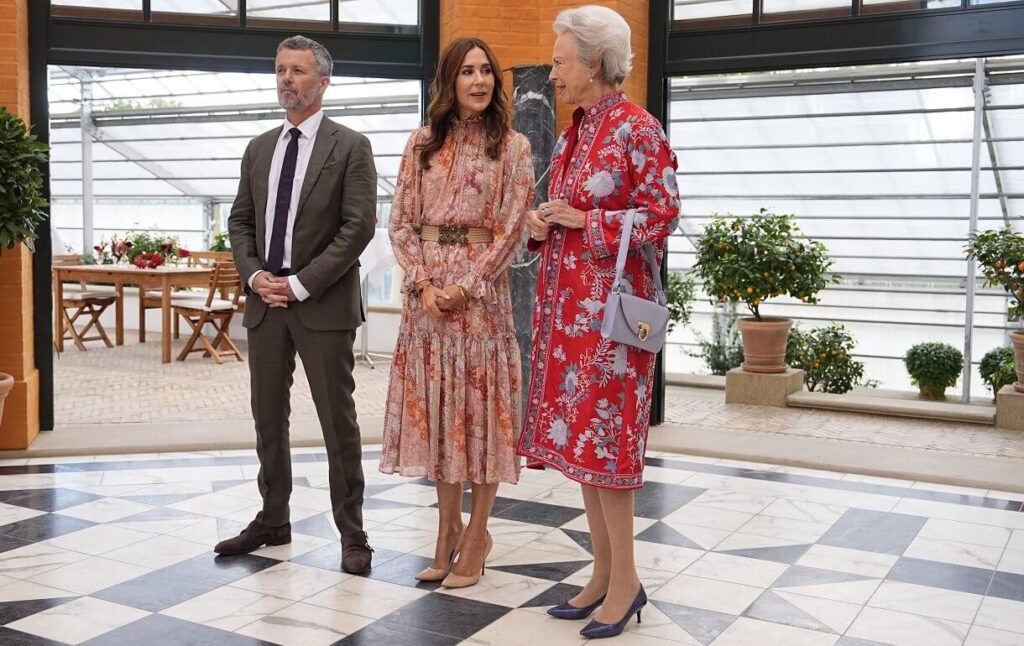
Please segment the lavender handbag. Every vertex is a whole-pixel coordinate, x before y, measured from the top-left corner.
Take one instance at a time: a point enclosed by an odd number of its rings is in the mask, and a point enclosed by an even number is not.
[[[622,276],[627,255],[629,242],[633,226],[634,211],[629,210],[624,217],[616,265],[616,275],[604,309],[601,333],[604,338],[649,352],[655,353],[660,351],[665,343],[669,313],[666,296],[662,285],[660,272],[653,245],[644,245],[639,249],[651,273],[656,287],[657,302],[622,292]]]

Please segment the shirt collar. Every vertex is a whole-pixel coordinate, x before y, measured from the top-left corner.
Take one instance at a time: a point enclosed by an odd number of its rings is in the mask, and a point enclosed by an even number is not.
[[[289,121],[285,116],[282,132],[282,137],[286,136],[290,129],[294,127],[298,128],[306,139],[312,139],[313,135],[318,131],[324,115],[322,110],[319,110],[304,121],[296,126]]]
[[[585,110],[578,108],[574,116],[578,115],[581,119],[584,115],[588,118],[595,117],[628,100],[625,92],[620,90],[609,95],[596,102]]]

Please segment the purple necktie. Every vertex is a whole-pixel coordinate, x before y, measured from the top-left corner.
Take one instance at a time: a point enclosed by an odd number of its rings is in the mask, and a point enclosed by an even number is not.
[[[284,248],[288,217],[297,162],[298,146],[298,140],[302,133],[298,128],[290,128],[289,133],[291,137],[286,149],[278,184],[272,232],[266,267],[267,271],[276,274],[283,268]]]

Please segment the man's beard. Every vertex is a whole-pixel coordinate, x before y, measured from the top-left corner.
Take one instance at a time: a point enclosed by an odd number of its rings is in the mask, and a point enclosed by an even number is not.
[[[319,88],[314,86],[307,94],[304,94],[296,88],[289,88],[295,91],[291,94],[286,95],[279,89],[278,94],[280,106],[286,110],[301,109],[306,108],[313,104],[317,97]]]

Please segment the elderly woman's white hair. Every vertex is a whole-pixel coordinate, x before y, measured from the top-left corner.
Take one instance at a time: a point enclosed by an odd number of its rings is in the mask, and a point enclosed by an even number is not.
[[[619,14],[610,8],[594,5],[587,5],[580,7],[563,10],[557,17],[553,25],[554,31],[559,35],[569,32],[573,34],[577,42],[577,55],[585,65],[593,66],[601,62],[600,80],[609,85],[620,85],[626,78],[632,69],[631,32],[629,25]]]

